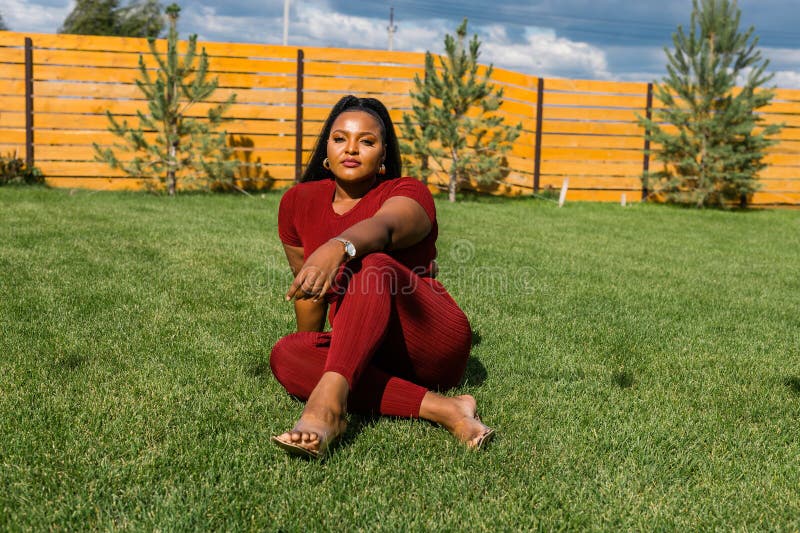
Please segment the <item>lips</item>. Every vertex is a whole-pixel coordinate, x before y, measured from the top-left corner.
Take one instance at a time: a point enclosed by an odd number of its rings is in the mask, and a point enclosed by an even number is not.
[[[348,168],[354,168],[360,166],[361,163],[359,161],[352,159],[347,159],[342,162],[342,166],[344,166]]]

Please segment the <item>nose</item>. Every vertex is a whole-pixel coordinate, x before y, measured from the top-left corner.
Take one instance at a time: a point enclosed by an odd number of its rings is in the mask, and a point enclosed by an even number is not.
[[[345,150],[347,154],[357,154],[358,152],[358,140],[353,138],[352,138],[348,140],[346,145]]]

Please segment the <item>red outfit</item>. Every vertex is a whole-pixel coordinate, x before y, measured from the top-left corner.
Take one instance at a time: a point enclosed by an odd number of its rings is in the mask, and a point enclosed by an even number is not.
[[[330,314],[331,332],[300,332],[283,337],[273,348],[270,361],[274,375],[290,394],[306,400],[325,371],[336,371],[347,379],[351,390],[348,406],[349,410],[418,418],[422,398],[429,388],[442,390],[454,387],[463,376],[471,344],[471,331],[467,318],[438,281],[430,277],[428,269],[436,254],[435,242],[438,232],[434,203],[428,188],[411,177],[380,181],[349,211],[340,215],[332,211],[335,181],[329,180],[300,183],[288,190],[282,199],[279,211],[279,234],[282,242],[291,246],[303,246],[305,259],[318,247],[353,225],[374,215],[387,199],[394,196],[408,197],[418,201],[432,221],[432,230],[422,241],[406,249],[370,254],[349,262],[337,279]]]

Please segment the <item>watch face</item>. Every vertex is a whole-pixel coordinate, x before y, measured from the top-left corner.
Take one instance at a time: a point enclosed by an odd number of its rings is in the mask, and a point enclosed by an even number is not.
[[[345,250],[347,254],[351,257],[355,257],[356,253],[356,251],[354,245],[350,242],[346,242],[345,245]]]

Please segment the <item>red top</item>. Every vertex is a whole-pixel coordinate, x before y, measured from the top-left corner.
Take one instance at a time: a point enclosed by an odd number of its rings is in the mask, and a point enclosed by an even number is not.
[[[428,235],[418,243],[405,249],[386,252],[413,271],[427,273],[431,262],[436,256],[435,242],[438,234],[434,201],[428,188],[416,179],[408,177],[379,181],[354,207],[341,215],[334,212],[332,205],[335,192],[335,183],[332,179],[299,183],[289,189],[281,199],[278,218],[279,237],[284,244],[304,248],[304,260],[321,245],[357,223],[373,216],[388,198],[399,196],[410,198],[421,204],[431,221],[432,228]]]

